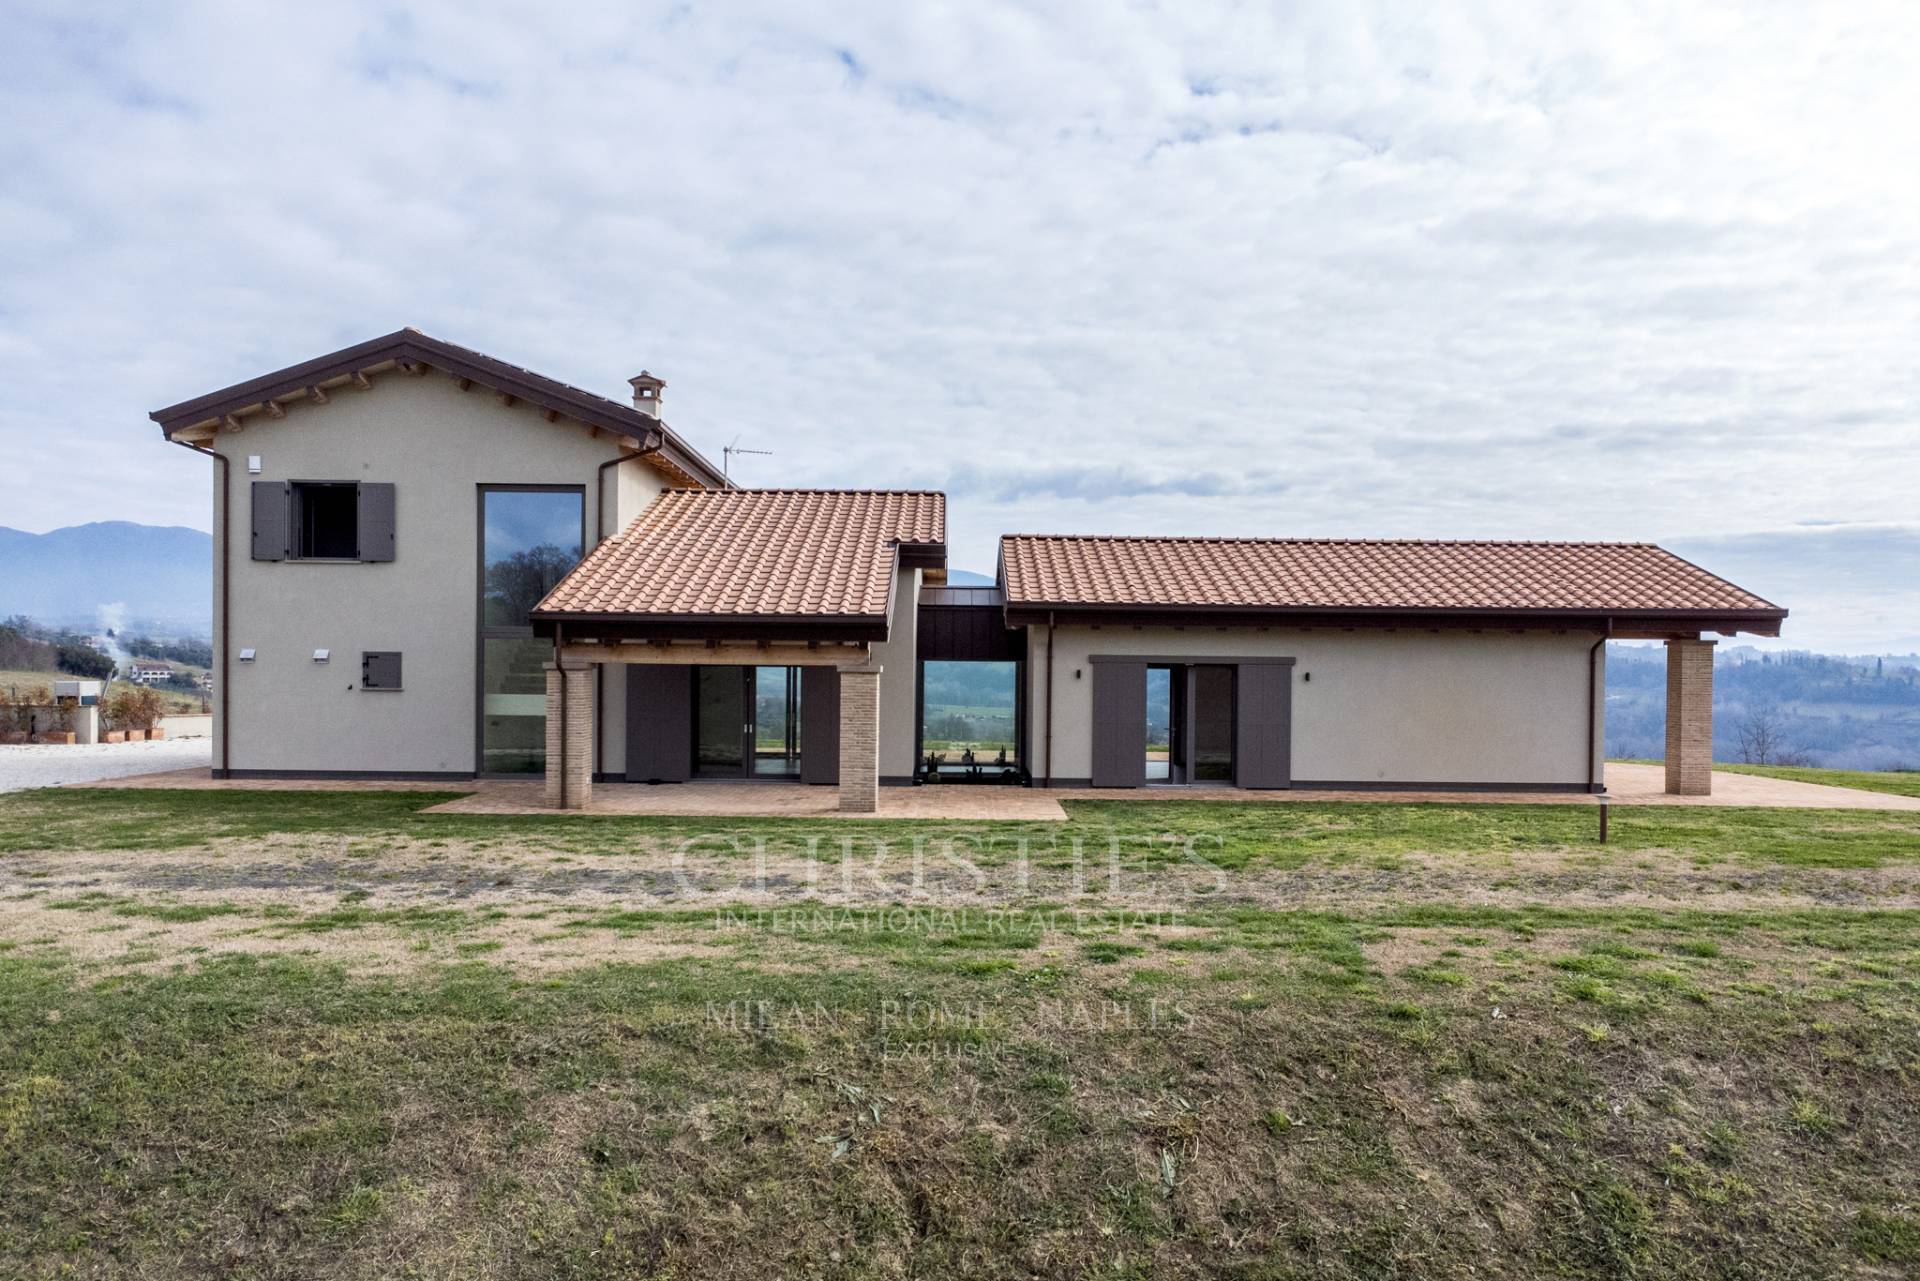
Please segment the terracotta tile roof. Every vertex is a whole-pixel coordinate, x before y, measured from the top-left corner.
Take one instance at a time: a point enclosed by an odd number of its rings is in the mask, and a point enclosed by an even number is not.
[[[637,441],[659,434],[665,440],[656,460],[689,484],[727,485],[724,474],[669,427],[634,407],[553,379],[526,368],[426,334],[409,327],[150,413],[168,439],[184,428],[214,422],[229,414],[246,415],[264,412],[265,402],[387,362],[411,361],[512,394],[528,402]]]
[[[1650,543],[1200,539],[1012,535],[1001,539],[1001,578],[1009,606],[1229,607],[1281,610],[1661,611],[1783,614],[1778,607]]]
[[[945,546],[945,496],[938,492],[829,490],[668,490],[624,531],[600,545],[543,599],[535,615],[607,615],[635,618],[885,618],[899,545]]]

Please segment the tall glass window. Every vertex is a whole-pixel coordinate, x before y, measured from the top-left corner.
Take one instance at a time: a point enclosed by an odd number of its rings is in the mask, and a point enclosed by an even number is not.
[[[480,768],[483,773],[539,773],[545,768],[545,665],[553,660],[552,643],[534,637],[528,616],[536,604],[583,557],[584,491],[579,487],[499,487],[481,489],[480,642],[481,655]]]
[[[988,773],[996,775],[1019,766],[1016,728],[1019,668],[1013,661],[927,660],[922,669],[922,768],[936,774]]]

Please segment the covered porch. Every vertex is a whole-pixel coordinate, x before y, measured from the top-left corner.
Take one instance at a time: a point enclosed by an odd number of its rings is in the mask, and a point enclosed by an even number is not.
[[[929,491],[667,490],[628,528],[599,545],[549,592],[530,615],[535,634],[553,640],[555,656],[546,673],[544,799],[553,808],[582,811],[592,805],[597,748],[603,748],[596,708],[625,723],[617,739],[622,764],[600,775],[607,782],[679,784],[728,780],[745,788],[797,783],[834,789],[839,813],[878,813],[883,753],[882,678],[893,665],[893,721],[912,722],[899,714],[900,676],[914,676],[913,622],[920,573],[945,569],[944,496]],[[600,704],[601,672],[618,669],[625,700]]]
[[[600,642],[592,639],[562,644],[548,668],[544,802],[553,808],[586,810],[593,804],[598,668],[624,666],[628,713],[625,783],[681,784],[725,775],[754,792],[797,782],[816,794],[832,785],[840,813],[869,814],[879,811],[881,665],[866,643],[775,642],[741,643],[655,642]],[[782,724],[770,730],[755,713],[755,676],[781,672],[786,696]],[[706,686],[735,686],[735,700],[701,698],[704,673]],[[744,691],[737,682],[742,672],[749,678]],[[772,749],[760,746],[772,734]]]

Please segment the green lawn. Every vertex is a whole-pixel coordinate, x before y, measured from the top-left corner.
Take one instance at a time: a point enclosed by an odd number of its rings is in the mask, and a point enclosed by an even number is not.
[[[1119,842],[1134,874],[1173,870],[1167,837],[1213,846],[1229,892],[1158,913],[1036,900],[827,903],[807,891],[767,908],[612,903],[539,888],[542,874],[652,868],[692,821],[424,816],[439,794],[91,791],[0,797],[0,1277],[1007,1277],[1011,1278],[1892,1277],[1920,1267],[1920,838],[1913,814],[1616,808],[1613,845],[1595,846],[1591,808],[1072,801],[1070,824],[726,823],[728,832],[787,845],[854,830],[895,843],[971,832],[975,841]],[[1294,911],[1235,900],[1234,885],[1332,870],[1376,891],[1367,907]],[[1607,900],[1599,906],[1484,901],[1531,859],[1569,859]],[[1710,910],[1660,880],[1705,863],[1754,905]],[[319,888],[274,888],[270,869],[314,859],[353,862]],[[1413,878],[1414,856],[1466,879],[1441,898]],[[1837,907],[1822,896],[1865,876],[1876,897]],[[1796,891],[1754,886],[1790,872]],[[187,872],[228,885],[182,889]]]
[[[851,829],[839,820],[724,820],[679,818],[437,815],[418,812],[461,793],[228,792],[100,789],[41,791],[0,796],[0,852],[73,849],[189,850],[214,840],[300,833],[524,844],[568,852],[620,856],[669,848],[688,837],[718,833],[749,849],[756,838],[797,848],[813,839],[831,844],[853,832],[861,841],[968,839],[979,862],[1016,858],[1023,847],[1041,858],[1071,859],[1074,841],[1099,849],[1114,841],[1126,865],[1183,862],[1189,838],[1199,856],[1228,869],[1338,865],[1415,854],[1525,857],[1529,852],[1572,852],[1615,859],[1653,852],[1701,861],[1778,865],[1861,867],[1920,862],[1920,814],[1903,812],[1615,806],[1608,845],[1598,845],[1598,810],[1586,805],[1389,805],[1365,802],[1310,804],[1066,800],[1069,823],[866,821]]]

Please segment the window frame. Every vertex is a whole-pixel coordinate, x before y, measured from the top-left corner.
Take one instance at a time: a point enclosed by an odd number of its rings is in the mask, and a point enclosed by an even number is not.
[[[589,538],[587,485],[576,483],[482,483],[475,485],[475,534],[474,553],[475,579],[473,603],[475,612],[474,669],[473,769],[476,778],[524,779],[527,775],[486,773],[485,769],[485,645],[488,640],[534,639],[532,624],[518,625],[489,624],[486,620],[486,512],[488,495],[495,493],[570,493],[580,498],[580,557],[581,561],[594,550]]]
[[[286,482],[288,489],[288,537],[287,560],[309,563],[362,563],[359,544],[360,481],[355,480],[291,479]],[[322,556],[305,554],[302,549],[305,539],[305,490],[318,487],[352,490],[350,528],[351,556]]]

